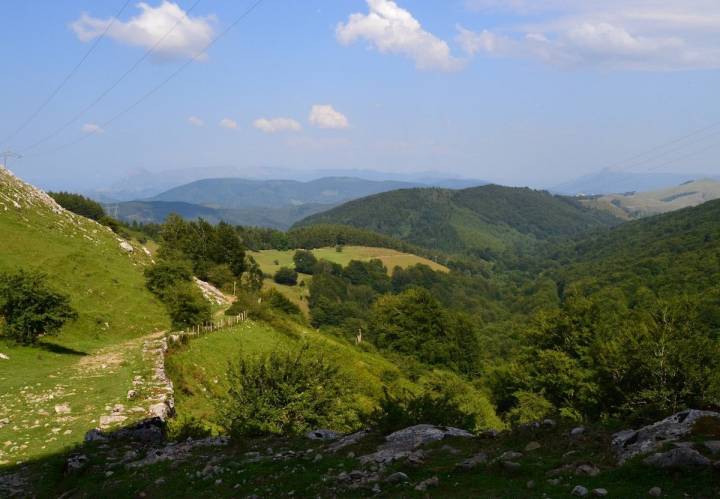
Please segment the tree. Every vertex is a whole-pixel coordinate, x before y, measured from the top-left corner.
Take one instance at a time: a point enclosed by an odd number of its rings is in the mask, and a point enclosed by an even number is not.
[[[205,299],[200,291],[190,283],[180,283],[165,291],[163,299],[166,305],[174,328],[179,329],[183,329],[202,324],[211,320],[212,318],[210,303]]]
[[[21,270],[13,273],[0,273],[0,314],[2,330],[4,335],[22,344],[34,344],[42,334],[56,334],[66,322],[77,317],[77,313],[72,308],[68,297],[49,288],[44,274]]]
[[[97,202],[82,195],[66,192],[49,192],[48,194],[61,206],[67,210],[77,214],[96,221],[100,221],[102,217],[106,215],[102,205]]]
[[[314,271],[314,268],[318,261],[314,254],[312,252],[305,250],[297,250],[295,253],[293,258],[295,266],[295,270],[300,273],[312,275]]]
[[[146,280],[146,285],[149,290],[158,296],[162,296],[164,292],[180,282],[190,282],[192,279],[192,267],[190,262],[183,260],[161,260],[156,264],[146,269],[144,272]]]
[[[287,267],[282,267],[275,273],[274,277],[274,281],[279,284],[293,286],[297,284],[298,273],[294,270]]]

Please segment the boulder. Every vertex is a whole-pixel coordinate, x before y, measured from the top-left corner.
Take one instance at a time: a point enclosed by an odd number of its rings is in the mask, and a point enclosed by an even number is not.
[[[488,456],[483,451],[469,458],[464,460],[456,465],[457,469],[468,471],[473,469],[482,464],[488,463]]]
[[[600,474],[600,469],[593,464],[582,464],[578,466],[575,471],[575,474],[579,476],[589,476],[593,477]]]
[[[424,491],[431,487],[437,487],[439,484],[439,479],[436,475],[432,477],[427,479],[421,482],[416,485],[415,490],[423,492]]]
[[[646,458],[643,462],[644,464],[658,468],[692,468],[710,466],[711,461],[695,450],[687,447],[679,447],[662,453],[656,453]]]
[[[406,458],[417,448],[432,442],[441,440],[447,437],[455,437],[470,438],[474,436],[471,433],[461,429],[449,427],[439,427],[427,424],[420,424],[397,431],[385,437],[385,443],[380,446],[375,453],[359,457],[360,461],[365,464],[370,462],[383,463],[388,463]]]
[[[704,442],[704,446],[714,455],[720,453],[720,441],[714,440],[712,441],[708,441]]]
[[[652,497],[660,497],[662,494],[662,489],[659,487],[653,487],[648,491],[648,495]]]
[[[612,448],[620,464],[635,456],[656,451],[668,443],[680,440],[690,433],[696,421],[705,417],[720,418],[720,413],[711,411],[690,410],[680,412],[660,421],[637,430],[624,430],[612,435]]]
[[[120,248],[124,251],[128,253],[130,253],[134,252],[134,249],[132,245],[126,241],[122,241],[121,243],[120,241]]]
[[[608,496],[608,492],[607,489],[603,488],[596,488],[591,491],[592,495],[598,497],[604,497]]]
[[[577,428],[573,428],[570,432],[570,436],[573,437],[578,437],[584,434],[586,430],[585,429],[584,427],[575,427]]]
[[[540,449],[541,448],[541,444],[537,442],[534,441],[530,441],[524,448],[525,452],[529,452]]]
[[[339,439],[342,435],[334,431],[326,429],[318,429],[310,431],[305,434],[306,438],[313,440],[330,441]]]
[[[359,442],[370,433],[366,430],[361,430],[354,433],[345,436],[334,442],[327,447],[328,452],[336,452],[346,447],[354,445]]]
[[[87,466],[88,462],[87,456],[83,454],[73,454],[68,457],[65,468],[67,473],[71,473],[79,471]]]
[[[10,360],[10,357],[5,354],[1,353],[0,354],[0,360]]]
[[[405,473],[401,472],[396,472],[386,477],[384,481],[387,483],[400,483],[407,482],[409,478]]]
[[[585,486],[578,485],[573,488],[573,489],[571,493],[573,496],[586,497],[588,494],[588,490]]]
[[[96,428],[91,430],[90,430],[85,434],[84,441],[86,442],[103,441],[107,441],[108,438],[100,429]]]
[[[513,451],[507,451],[500,455],[498,459],[498,460],[503,461],[512,461],[523,457],[523,454],[519,452]]]

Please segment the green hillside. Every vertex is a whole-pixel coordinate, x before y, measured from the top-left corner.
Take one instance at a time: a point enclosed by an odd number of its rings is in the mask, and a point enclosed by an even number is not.
[[[421,247],[453,253],[486,251],[499,252],[514,246],[557,236],[572,236],[594,228],[616,225],[619,221],[611,215],[584,207],[571,199],[525,188],[516,188],[488,185],[456,191],[437,189],[407,189],[380,194],[349,202],[326,212],[309,217],[295,225],[300,227],[318,224],[342,224],[373,230]]]
[[[55,451],[81,441],[85,432],[96,425],[107,404],[124,403],[133,377],[144,370],[140,360],[143,337],[169,327],[164,308],[145,288],[142,270],[151,260],[137,244],[131,253],[121,249],[119,238],[106,227],[63,210],[46,194],[20,181],[5,169],[0,169],[0,271],[37,270],[47,274],[51,287],[70,296],[72,306],[79,314],[78,319],[67,323],[58,336],[43,339],[36,348],[19,346],[0,339],[0,352],[8,356],[8,360],[0,360],[0,420],[8,418],[9,424],[0,426],[0,441],[13,443],[0,448],[0,465]],[[55,406],[66,404],[72,409],[67,415],[56,411]]]
[[[708,201],[720,198],[720,181],[709,179],[704,179],[686,182],[676,187],[646,192],[636,192],[625,194],[612,194],[583,198],[579,200],[583,205],[593,208],[607,211],[620,218],[629,220],[669,212],[688,207],[696,206]]]

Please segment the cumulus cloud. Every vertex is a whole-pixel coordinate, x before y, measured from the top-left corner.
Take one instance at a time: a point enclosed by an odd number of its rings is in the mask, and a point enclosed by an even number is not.
[[[189,16],[178,4],[164,0],[159,6],[154,7],[142,2],[136,5],[140,10],[139,14],[125,22],[118,19],[103,19],[93,17],[86,13],[71,24],[71,28],[80,41],[87,42],[98,37],[108,28],[106,37],[127,45],[138,46],[147,49],[152,48],[159,40],[163,39],[153,53],[154,58],[160,60],[194,57],[204,58],[203,50],[212,41],[215,31],[213,25],[215,16],[197,17]]]
[[[200,118],[196,116],[189,116],[188,121],[191,125],[199,127],[203,127],[205,125],[204,121]]]
[[[537,59],[549,64],[560,66],[592,66],[610,69],[639,70],[720,69],[720,3],[712,0],[588,0],[581,2],[570,0],[468,0],[468,7],[479,10],[505,10],[515,20],[513,24],[493,29],[474,31],[459,27],[458,42],[467,54],[500,57],[520,57]]]
[[[223,128],[230,129],[236,129],[239,127],[238,126],[237,122],[229,118],[224,118],[219,122],[219,126]]]
[[[279,117],[277,118],[259,118],[253,122],[253,127],[266,133],[274,133],[286,131],[300,131],[303,127],[297,121],[290,118]]]
[[[349,127],[349,122],[346,116],[336,110],[330,105],[313,105],[309,117],[309,122],[316,127],[328,129],[343,129]]]
[[[97,134],[104,133],[104,129],[99,125],[94,123],[85,123],[81,128],[81,129],[84,133],[91,134]]]
[[[461,67],[461,62],[452,55],[449,45],[443,40],[423,29],[421,23],[407,10],[400,7],[396,2],[389,0],[367,0],[369,10],[368,14],[356,13],[351,15],[346,23],[339,23],[336,28],[336,37],[341,44],[348,45],[360,39],[366,40],[380,52],[404,55],[414,60],[418,69],[451,71]]]

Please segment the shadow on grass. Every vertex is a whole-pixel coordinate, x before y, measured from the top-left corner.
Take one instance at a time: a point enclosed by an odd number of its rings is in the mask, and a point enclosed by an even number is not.
[[[88,355],[87,353],[53,343],[45,342],[38,342],[35,346],[40,349],[53,353],[65,355],[84,356]]]

